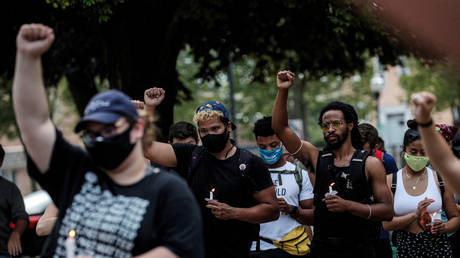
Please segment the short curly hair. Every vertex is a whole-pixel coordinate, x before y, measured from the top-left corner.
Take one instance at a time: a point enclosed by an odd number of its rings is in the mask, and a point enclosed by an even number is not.
[[[173,143],[174,138],[182,140],[189,138],[187,137],[192,137],[197,143],[198,141],[198,136],[196,127],[192,124],[185,121],[179,121],[171,126],[169,130],[169,135],[168,140]]]
[[[272,117],[270,116],[266,117],[262,117],[264,118],[257,120],[254,126],[253,132],[254,132],[256,138],[259,136],[265,137],[275,135],[275,133],[273,129],[272,128]]]
[[[362,123],[358,125],[358,127],[359,131],[362,138],[362,142],[365,143],[369,143],[369,146],[371,150],[373,150],[379,142],[379,137],[377,129],[375,127],[368,123]]]

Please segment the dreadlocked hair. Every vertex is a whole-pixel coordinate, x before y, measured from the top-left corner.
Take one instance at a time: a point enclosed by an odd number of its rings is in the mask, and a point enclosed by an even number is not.
[[[360,133],[358,129],[358,116],[355,110],[351,105],[338,101],[334,101],[326,105],[321,111],[318,119],[318,123],[321,124],[323,115],[328,111],[333,110],[339,110],[343,113],[346,123],[353,123],[353,127],[351,131],[351,138],[352,146],[356,149],[362,149],[363,145],[362,139]]]
[[[272,128],[272,117],[270,116],[266,117],[262,117],[264,118],[257,120],[254,126],[253,131],[255,135],[256,139],[259,136],[265,137],[275,135],[275,133]]]

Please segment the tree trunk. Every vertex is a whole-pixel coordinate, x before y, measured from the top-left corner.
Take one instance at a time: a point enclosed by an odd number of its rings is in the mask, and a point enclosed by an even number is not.
[[[166,93],[165,101],[157,108],[157,122],[160,132],[157,136],[158,140],[166,141],[170,125],[173,123],[173,109],[177,93],[177,89],[181,87],[181,82],[177,79],[176,64],[177,57],[182,45],[177,28],[174,17],[176,5],[165,1],[128,1],[124,6],[123,14],[112,18],[106,35],[108,47],[107,55],[109,68],[109,79],[111,87],[121,90],[134,99],[143,100],[143,93],[147,88],[158,87],[165,89]]]

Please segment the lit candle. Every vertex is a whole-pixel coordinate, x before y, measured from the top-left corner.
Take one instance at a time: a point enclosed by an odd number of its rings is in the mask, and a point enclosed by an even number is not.
[[[68,234],[68,238],[67,238],[65,243],[66,247],[66,257],[69,258],[74,258],[75,256],[75,239],[76,231],[72,229],[73,230],[70,230]]]
[[[329,193],[332,194],[332,190],[333,192],[332,188],[335,184],[335,182],[332,182],[329,186]]]
[[[215,190],[215,188],[213,188],[210,192],[209,199],[212,200],[213,200],[213,193]]]

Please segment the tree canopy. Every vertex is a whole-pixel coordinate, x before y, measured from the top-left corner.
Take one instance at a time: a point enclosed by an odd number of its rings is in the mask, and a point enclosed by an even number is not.
[[[56,85],[64,75],[67,79],[69,88],[80,114],[88,101],[96,92],[105,87],[120,89],[133,98],[142,99],[143,91],[152,86],[163,87],[167,92],[166,99],[158,110],[161,116],[158,124],[165,136],[173,117],[173,104],[190,98],[190,92],[178,78],[177,59],[181,50],[188,45],[195,62],[200,64],[199,71],[193,76],[214,81],[217,74],[228,65],[230,55],[236,62],[248,57],[255,61],[251,80],[262,81],[268,76],[273,76],[278,69],[287,69],[303,73],[307,80],[316,80],[326,75],[346,77],[364,69],[366,58],[376,55],[383,64],[395,64],[399,62],[399,56],[407,53],[394,40],[372,23],[358,16],[350,4],[329,0],[315,0],[299,1],[287,0],[254,1],[236,0],[149,1],[117,0],[53,0],[31,1],[18,0],[1,3],[1,26],[7,37],[1,43],[2,62],[0,66],[2,82],[6,82],[12,77],[15,52],[15,36],[21,24],[32,22],[44,23],[54,28],[57,40],[43,59],[46,85]],[[8,91],[8,83],[3,83],[0,87]]]

